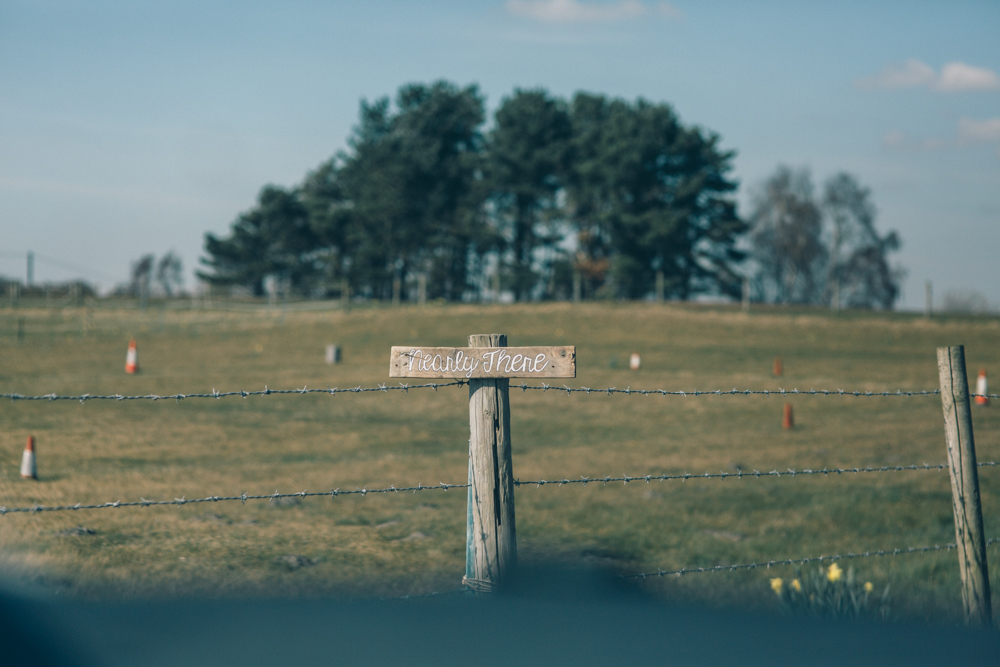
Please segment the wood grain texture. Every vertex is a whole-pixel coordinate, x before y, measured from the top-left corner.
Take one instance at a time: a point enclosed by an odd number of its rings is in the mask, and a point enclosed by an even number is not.
[[[540,346],[508,348],[504,346],[492,346],[459,348],[445,347],[393,346],[391,350],[389,376],[396,378],[443,378],[466,379],[494,378],[576,378],[576,357],[575,346]]]
[[[515,566],[517,560],[510,422],[509,380],[505,378],[470,380],[469,389],[470,436],[469,473],[469,508],[467,542],[466,586],[477,592],[487,592],[495,589]],[[506,343],[506,334],[470,335],[470,347],[481,346],[488,349],[503,348]]]
[[[961,573],[963,605],[967,622],[978,625],[989,626],[991,622],[991,597],[974,440],[964,353],[964,346],[937,348],[937,354],[951,484],[957,549]]]

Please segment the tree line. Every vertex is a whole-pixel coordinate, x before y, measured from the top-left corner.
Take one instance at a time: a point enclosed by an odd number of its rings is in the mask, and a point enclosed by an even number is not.
[[[517,90],[502,100],[487,129],[485,101],[477,87],[441,82],[401,86],[394,100],[361,101],[359,119],[342,150],[318,166],[293,188],[265,185],[254,207],[238,216],[226,237],[206,233],[203,280],[260,295],[277,286],[303,296],[328,297],[343,293],[379,300],[440,299],[451,301],[493,300],[503,295],[518,301],[546,299],[740,297],[745,276],[753,275],[756,299],[808,303],[830,296],[811,285],[816,276],[838,281],[849,304],[859,289],[849,277],[863,259],[851,254],[863,245],[858,230],[873,230],[874,215],[858,218],[869,193],[848,176],[858,202],[824,208],[813,203],[821,217],[806,223],[788,211],[813,195],[802,190],[802,173],[778,170],[792,185],[762,189],[747,220],[738,215],[735,197],[738,185],[730,174],[735,152],[721,148],[718,134],[682,123],[670,105],[640,99],[629,101],[580,91],[567,101],[543,89]],[[787,262],[787,237],[812,232],[825,251]],[[824,222],[828,216],[833,230],[845,230],[831,246]],[[898,244],[896,237],[880,239],[882,256]],[[884,300],[863,305],[892,307]]]

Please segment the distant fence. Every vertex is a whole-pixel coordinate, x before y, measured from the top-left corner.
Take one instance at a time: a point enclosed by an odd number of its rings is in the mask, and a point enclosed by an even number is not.
[[[630,580],[701,573],[722,572],[853,559],[895,556],[959,550],[964,610],[969,623],[986,624],[991,620],[990,594],[985,548],[1000,543],[1000,536],[988,539],[984,537],[978,485],[978,469],[1000,467],[1000,461],[976,461],[969,409],[970,399],[999,399],[999,394],[969,394],[962,348],[940,348],[939,353],[942,385],[939,389],[910,391],[783,390],[738,389],[707,391],[676,391],[660,389],[601,388],[516,384],[512,389],[598,396],[624,396],[647,397],[778,396],[801,395],[824,397],[887,398],[941,396],[944,410],[949,463],[852,467],[760,470],[695,474],[655,474],[521,480],[512,480],[516,488],[567,487],[575,485],[703,480],[751,480],[888,473],[950,471],[957,542],[795,558],[791,557],[731,565],[680,568],[620,575]],[[339,489],[320,492],[220,495],[197,498],[147,499],[53,506],[38,505],[22,507],[0,506],[0,515],[187,505],[224,502],[273,501],[283,498],[336,497],[348,495],[411,493],[471,488],[469,483],[441,484],[371,488]],[[467,380],[440,383],[380,385],[374,387],[269,389],[159,395],[89,394],[61,395],[57,394],[27,395],[15,393],[0,394],[0,398],[16,401],[80,401],[105,400],[122,401],[245,398],[275,395],[346,394],[384,393],[466,386]],[[476,591],[492,590],[480,582],[465,582]]]

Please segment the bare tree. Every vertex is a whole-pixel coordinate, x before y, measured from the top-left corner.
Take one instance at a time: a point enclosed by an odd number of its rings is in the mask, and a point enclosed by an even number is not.
[[[875,228],[876,211],[869,188],[862,186],[851,174],[839,173],[825,181],[822,201],[818,203],[814,197],[811,175],[807,169],[779,166],[775,173],[758,187],[753,196],[753,208],[750,216],[752,253],[756,273],[754,279],[756,298],[767,302],[786,303],[891,309],[899,295],[903,270],[889,265],[888,254],[900,248],[899,236],[893,231],[882,237]]]
[[[179,290],[183,284],[182,261],[173,251],[170,251],[162,256],[157,264],[155,276],[156,281],[162,288],[168,297],[173,296],[175,290]]]
[[[900,241],[894,230],[881,237],[875,228],[876,209],[872,202],[870,189],[863,186],[850,174],[842,172],[827,180],[824,187],[823,210],[831,224],[829,259],[827,271],[826,300],[836,307],[843,305],[856,308],[876,308],[891,309],[899,295],[899,286],[904,274],[900,268],[890,268],[887,254],[899,249]]]
[[[758,299],[776,303],[819,303],[823,297],[825,280],[824,271],[828,251],[822,241],[822,214],[814,200],[811,176],[807,168],[794,169],[780,165],[776,172],[759,187],[753,195],[753,209],[750,217],[752,253],[757,269],[755,284]]]
[[[152,274],[155,258],[154,254],[147,254],[132,263],[129,287],[129,291],[132,296],[142,297],[144,292],[148,288]]]

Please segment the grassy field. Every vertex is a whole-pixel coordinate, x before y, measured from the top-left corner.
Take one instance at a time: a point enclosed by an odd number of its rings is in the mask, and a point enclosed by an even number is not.
[[[759,309],[749,316],[728,308],[642,304],[542,304],[509,306],[357,307],[350,311],[252,312],[3,309],[0,313],[0,392],[160,394],[271,388],[372,386],[386,381],[391,344],[464,345],[469,333],[507,332],[511,345],[575,344],[578,356],[577,386],[685,390],[722,388],[903,390],[937,388],[935,346],[964,343],[971,375],[984,365],[1000,380],[1000,320],[985,318],[923,320],[912,316]],[[125,402],[2,402],[0,409],[0,503],[9,507],[259,493],[465,482],[467,471],[468,409],[465,387],[410,392]],[[182,595],[402,595],[456,589],[464,572],[465,491],[314,498],[295,503],[254,502],[10,515],[0,518],[0,567],[9,579],[30,580],[64,594],[103,597]],[[629,572],[945,543],[954,540],[947,471],[830,476],[518,488],[516,507],[519,557],[524,561],[582,562]],[[511,392],[515,475],[522,479],[944,462],[945,454],[940,398],[793,397],[796,429],[781,429],[782,397],[568,395],[551,392]],[[893,612],[950,619],[961,611],[955,552],[852,561],[862,578],[891,585]],[[767,577],[788,575],[790,568],[673,577],[644,584],[664,596],[725,604],[775,605]],[[979,460],[1000,460],[1000,404],[973,411]],[[1000,469],[981,470],[987,536],[1000,536]],[[27,435],[38,437],[39,482],[20,480],[17,468]],[[130,335],[139,339],[140,375],[124,375],[125,348]],[[322,353],[329,342],[343,346],[343,363],[326,366]],[[994,589],[1000,588],[1000,553],[990,552]],[[784,357],[784,377],[770,375],[775,355]],[[627,369],[631,352],[642,354],[641,372]],[[303,556],[304,567],[289,565],[287,555]],[[80,525],[94,534],[65,534]]]

